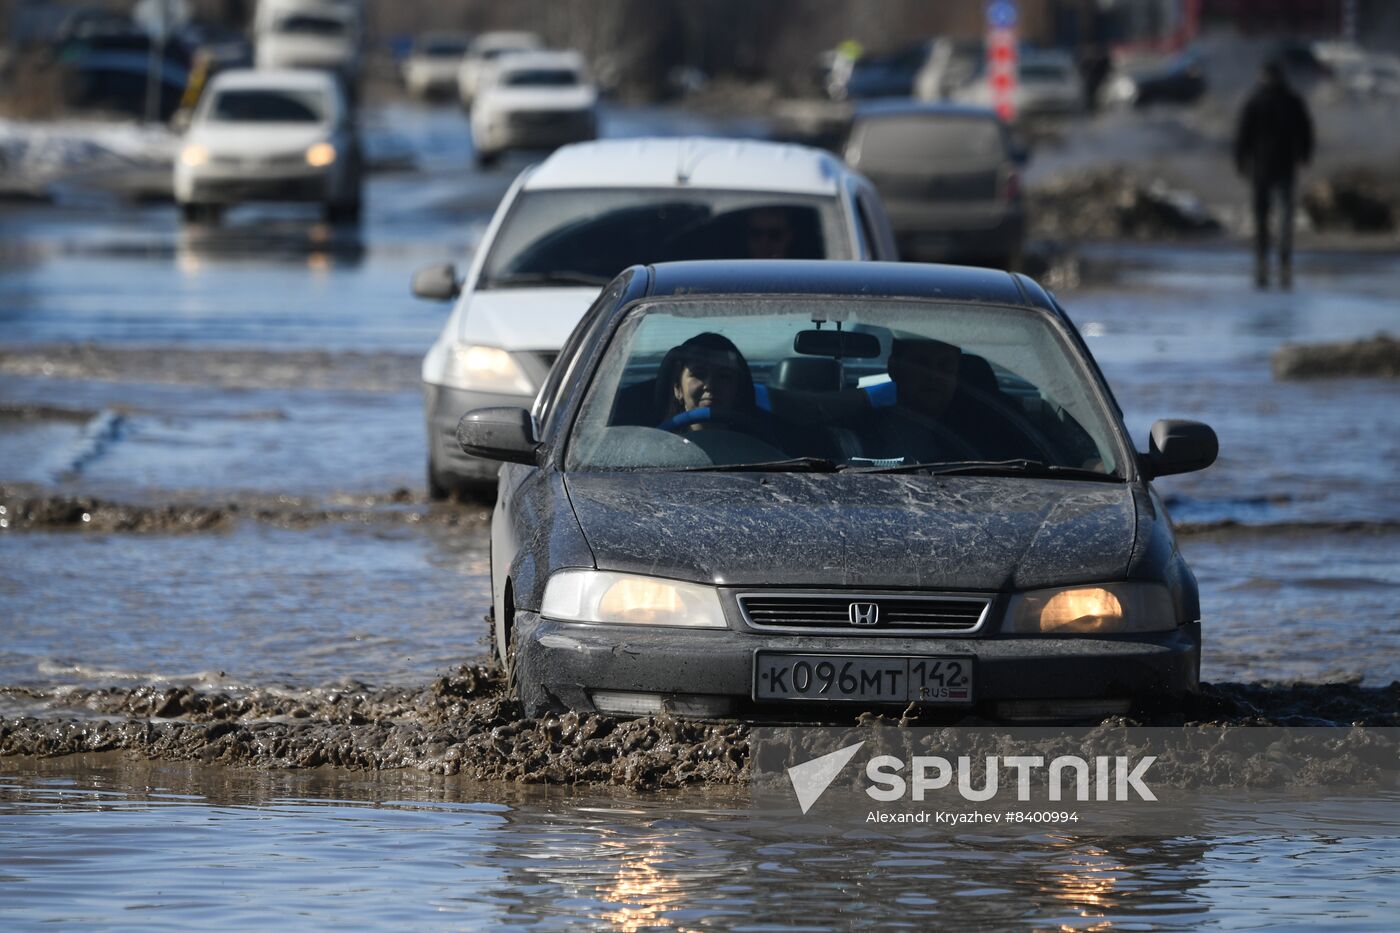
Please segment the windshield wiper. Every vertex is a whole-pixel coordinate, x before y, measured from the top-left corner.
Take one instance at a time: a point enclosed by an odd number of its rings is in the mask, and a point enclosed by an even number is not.
[[[512,274],[490,279],[487,287],[526,287],[534,285],[564,285],[605,286],[610,281],[609,277],[582,272],[564,270],[549,272]]]
[[[828,459],[816,457],[799,457],[781,460],[730,464],[714,464],[677,468],[682,471],[692,472],[711,471],[738,472],[837,472],[840,468],[836,463]]]
[[[1000,461],[938,461],[871,467],[842,467],[842,472],[871,473],[924,473],[936,475],[1023,476],[1027,477],[1075,479],[1105,482],[1122,482],[1122,477],[1093,470],[1048,464],[1041,461],[1025,459],[1013,459]]]

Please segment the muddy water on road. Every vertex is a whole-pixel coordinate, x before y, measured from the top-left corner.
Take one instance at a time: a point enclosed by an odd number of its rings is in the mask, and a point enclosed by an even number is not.
[[[329,229],[296,210],[241,208],[218,230],[180,230],[169,207],[94,209],[81,203],[0,213],[0,753],[0,910],[23,921],[252,925],[300,911],[358,925],[608,924],[630,929],[751,923],[780,929],[905,917],[918,926],[1138,924],[1187,928],[1249,920],[1309,926],[1343,914],[1366,928],[1388,907],[1381,884],[1400,864],[1394,845],[1360,833],[1324,844],[1305,826],[1267,846],[1223,812],[1213,834],[1126,846],[1065,836],[1036,846],[955,840],[900,849],[851,843],[777,846],[748,832],[740,813],[748,736],[744,727],[583,717],[521,722],[485,661],[486,510],[425,502],[417,362],[447,312],[407,297],[408,276],[419,263],[466,260],[511,172],[477,175],[462,167],[463,123],[455,112],[416,111],[390,127],[420,156],[418,172],[374,176],[363,230]],[[1061,295],[1104,368],[1138,440],[1156,417],[1201,417],[1221,433],[1222,461],[1208,473],[1160,481],[1201,584],[1207,628],[1202,701],[1178,717],[1222,724],[1400,724],[1400,566],[1400,418],[1389,383],[1359,381],[1277,384],[1267,357],[1282,342],[1361,337],[1393,325],[1394,259],[1303,256],[1296,292],[1258,294],[1245,286],[1243,252],[1113,248],[1087,253],[1081,285]],[[615,131],[656,125],[655,114],[614,114]]]

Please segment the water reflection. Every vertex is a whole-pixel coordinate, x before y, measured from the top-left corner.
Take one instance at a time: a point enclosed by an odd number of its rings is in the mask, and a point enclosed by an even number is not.
[[[740,926],[782,930],[893,923],[916,927],[1063,929],[1174,928],[1277,922],[1311,927],[1341,916],[1363,925],[1384,927],[1400,853],[1391,827],[1324,832],[1301,825],[1271,827],[1223,811],[1173,838],[1085,838],[1063,833],[1011,838],[958,836],[899,839],[776,835],[746,817],[742,787],[653,794],[476,784],[415,773],[256,772],[86,756],[52,761],[0,760],[0,895],[17,923],[80,920],[141,906],[145,921],[189,925],[208,915],[234,926],[252,926],[308,910],[327,923],[488,926],[584,924],[626,931]]]
[[[235,214],[217,226],[194,224],[181,225],[177,234],[175,258],[178,270],[187,278],[197,277],[212,262],[239,260],[301,262],[313,273],[324,273],[337,268],[354,268],[363,262],[366,249],[361,227],[357,224],[334,225],[294,215],[288,216],[255,212],[251,214]]]

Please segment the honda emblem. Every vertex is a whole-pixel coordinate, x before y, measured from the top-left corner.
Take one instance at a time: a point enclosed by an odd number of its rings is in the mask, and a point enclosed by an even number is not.
[[[873,626],[877,624],[879,619],[879,607],[877,603],[871,602],[854,602],[849,605],[848,614],[850,624],[858,626]]]

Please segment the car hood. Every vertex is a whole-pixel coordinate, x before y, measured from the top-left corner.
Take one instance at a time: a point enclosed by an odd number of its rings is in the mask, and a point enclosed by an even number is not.
[[[1035,479],[886,475],[711,473],[567,474],[565,483],[576,515],[599,568],[725,585],[857,586],[951,590],[1005,591],[1121,578],[1127,567],[1136,534],[1135,508],[1130,485]]]
[[[482,94],[482,105],[490,109],[504,112],[523,111],[556,111],[589,109],[595,105],[597,98],[595,89],[587,84],[574,87],[555,87],[551,88],[531,87],[513,87],[493,86]]]
[[[509,288],[474,292],[468,299],[458,320],[458,339],[460,343],[483,344],[510,350],[558,349],[599,294],[601,288],[556,287],[552,288]]]
[[[187,133],[184,142],[205,145],[213,154],[222,155],[255,156],[282,154],[305,149],[328,138],[331,134],[330,126],[323,124],[280,125],[265,123],[211,123],[196,125]]]

